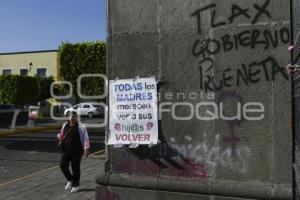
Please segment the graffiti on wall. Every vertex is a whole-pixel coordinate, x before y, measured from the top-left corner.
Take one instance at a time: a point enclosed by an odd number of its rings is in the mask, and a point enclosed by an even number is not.
[[[217,10],[218,5],[211,4],[196,10],[191,15],[196,23],[198,37],[193,42],[191,46],[191,52],[199,65],[200,81],[200,90],[206,92],[218,92],[217,105],[221,102],[228,101],[235,101],[241,105],[243,97],[231,89],[244,86],[250,86],[262,82],[270,82],[283,79],[288,80],[288,76],[284,67],[282,67],[278,59],[272,54],[273,50],[290,43],[290,30],[282,23],[278,23],[271,27],[266,25],[273,23],[273,18],[270,6],[270,0],[265,0],[260,3],[253,3],[251,7],[244,7],[237,4],[228,5],[231,11],[226,20],[219,21]],[[236,130],[243,124],[245,119],[241,118],[229,119],[228,120],[221,118],[216,120],[224,120],[224,129],[213,134],[205,130],[199,130],[199,136],[189,133],[184,133],[175,137],[171,137],[165,142],[150,148],[141,146],[136,149],[129,150],[137,157],[127,155],[112,161],[112,167],[114,171],[124,172],[129,174],[154,175],[165,175],[178,178],[194,178],[198,180],[205,180],[215,176],[219,168],[241,173],[247,173],[250,167],[248,166],[251,155],[251,151],[249,147],[243,143],[242,138],[239,137]],[[236,58],[237,63],[236,66],[228,66],[221,64],[216,61],[217,56],[231,55],[239,55],[241,51],[245,58]],[[222,28],[239,20],[248,21],[235,31],[224,33]],[[203,27],[203,15],[209,13],[211,14],[207,27]],[[212,37],[211,34],[206,34],[206,30],[210,33],[214,28],[216,31],[216,36]],[[260,24],[262,20],[271,20],[272,22]],[[252,50],[254,56],[247,50]],[[159,134],[164,134],[161,130]]]
[[[262,17],[272,20],[272,15],[270,9],[270,0],[266,0],[263,4],[259,5],[254,3],[252,8],[243,7],[236,4],[231,4],[231,14],[228,16],[227,21],[220,21],[216,22],[217,10],[217,4],[211,4],[196,10],[190,15],[196,20],[197,32],[201,38],[204,31],[204,28],[202,22],[202,16],[208,12],[212,12],[208,29],[222,28],[223,26],[230,25],[238,19],[244,20],[248,20],[249,24],[246,24],[242,31],[230,33],[226,33],[222,35],[214,37],[209,37],[202,39],[196,39],[193,44],[192,49],[192,55],[198,59],[200,76],[200,89],[206,91],[219,91],[225,88],[236,86],[255,84],[261,81],[274,81],[278,78],[284,77],[287,81],[288,77],[285,71],[285,67],[280,66],[280,65],[276,58],[271,55],[268,55],[264,58],[254,58],[256,60],[248,62],[242,62],[237,66],[233,67],[229,66],[222,66],[217,79],[214,75],[214,68],[218,68],[218,65],[213,58],[214,56],[234,51],[237,52],[246,49],[255,50],[260,49],[264,51],[269,50],[273,50],[283,45],[288,45],[290,42],[290,32],[288,27],[277,26],[271,29],[269,26],[261,26],[261,28],[254,28],[253,25],[257,24]],[[249,13],[257,13],[253,15]],[[252,28],[246,28],[250,26]]]
[[[246,17],[253,24],[257,23],[260,17],[265,16],[267,16],[267,18],[272,19],[272,17],[269,10],[270,0],[266,0],[262,5],[259,5],[255,3],[253,3],[253,8],[252,7],[250,11],[250,8],[246,8],[241,6],[237,4],[232,4],[231,7],[231,11],[230,16],[226,19],[228,19],[228,22],[224,21],[215,22],[216,16],[216,12],[217,4],[213,3],[206,6],[198,9],[190,15],[197,18],[197,29],[199,34],[203,33],[202,32],[202,26],[201,15],[205,12],[211,12],[210,24],[210,28],[215,28],[225,26],[228,24],[232,24],[237,18]],[[252,11],[253,9],[256,14],[251,16],[250,12]]]
[[[166,175],[170,178],[187,178],[201,180],[205,180],[209,178],[209,171],[208,166],[204,163],[193,160],[183,155],[175,146],[167,144],[161,144],[149,149],[140,147],[133,153],[140,159],[134,159],[130,157],[123,157],[117,160],[113,160],[112,166],[114,171],[117,171],[130,174],[138,174],[146,176],[156,174]]]
[[[212,177],[215,173],[216,167],[220,166],[230,170],[234,170],[243,173],[247,172],[248,168],[247,169],[246,159],[250,156],[250,152],[249,148],[245,146],[237,147],[235,149],[235,153],[233,154],[232,150],[229,146],[223,149],[221,147],[222,145],[220,139],[220,134],[215,135],[214,143],[211,144],[212,139],[207,136],[207,133],[203,133],[203,142],[193,143],[193,137],[186,135],[184,138],[185,141],[182,144],[182,141],[177,143],[176,142],[175,138],[170,138],[171,142],[171,146],[183,155],[187,159],[192,160],[196,163],[203,163],[206,167],[209,177]]]
[[[248,169],[247,162],[246,162],[250,155],[250,150],[247,146],[237,145],[233,154],[232,148],[229,146],[222,149],[222,140],[220,140],[220,134],[215,135],[214,143],[211,144],[212,139],[208,137],[208,134],[204,133],[203,136],[203,140],[198,142],[193,142],[193,138],[187,134],[182,142],[172,137],[169,139],[171,144],[163,144],[157,145],[156,149],[139,149],[137,154],[145,156],[143,158],[135,159],[128,157],[122,157],[121,159],[113,160],[112,166],[114,171],[117,171],[130,174],[151,175],[156,174],[167,175],[171,177],[182,178],[180,177],[201,180],[205,180],[214,176],[218,167],[222,167],[228,170],[233,170],[242,173],[246,173]],[[155,151],[157,151],[157,155],[153,156]]]

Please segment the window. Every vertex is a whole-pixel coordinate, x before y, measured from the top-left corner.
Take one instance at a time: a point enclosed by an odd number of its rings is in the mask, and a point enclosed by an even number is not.
[[[23,76],[27,76],[28,74],[28,69],[20,69],[20,75]]]
[[[90,108],[90,105],[87,105],[87,104],[82,107],[84,108]]]
[[[3,71],[2,69],[2,74],[5,75],[11,75],[11,70],[9,69],[4,69]]]
[[[43,77],[45,77],[47,74],[47,69],[45,68],[38,68],[37,71],[37,75]]]
[[[82,107],[82,105],[80,104],[78,104],[74,106],[73,109],[83,108]]]

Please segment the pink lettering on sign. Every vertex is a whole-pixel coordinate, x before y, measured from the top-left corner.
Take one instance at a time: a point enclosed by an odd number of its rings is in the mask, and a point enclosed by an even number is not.
[[[150,134],[116,134],[115,136],[117,141],[127,141],[131,142],[146,141],[150,141]]]

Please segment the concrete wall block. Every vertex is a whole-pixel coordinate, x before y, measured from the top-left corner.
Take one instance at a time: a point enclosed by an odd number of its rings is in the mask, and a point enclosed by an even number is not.
[[[112,44],[111,49],[112,54],[108,56],[110,60],[111,59],[109,68],[111,73],[109,78],[114,80],[117,75],[121,78],[133,78],[137,76],[144,77],[149,77],[153,75],[157,75],[158,63],[158,48],[157,46],[158,42],[158,38],[156,34],[150,34],[142,34],[123,36],[113,37],[111,40]]]
[[[113,1],[109,1],[109,33],[111,35],[127,34],[136,33],[140,33],[157,32],[157,28],[158,4],[157,6],[158,1],[154,0],[115,0]]]

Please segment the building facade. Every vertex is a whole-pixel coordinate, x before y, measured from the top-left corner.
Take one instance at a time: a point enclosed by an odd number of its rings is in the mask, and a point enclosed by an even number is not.
[[[44,77],[49,77],[51,76],[57,79],[58,73],[58,56],[57,50],[46,50],[44,51],[40,51],[20,52],[0,53],[0,75],[11,75],[9,74],[15,75],[34,76],[36,75]]]

